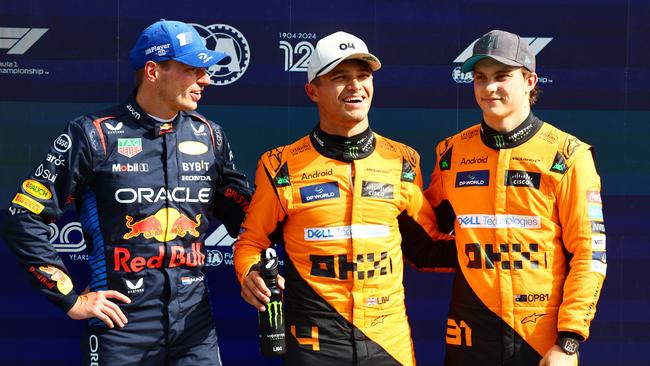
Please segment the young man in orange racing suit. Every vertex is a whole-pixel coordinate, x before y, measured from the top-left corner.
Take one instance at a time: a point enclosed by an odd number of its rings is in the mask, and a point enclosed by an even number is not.
[[[454,243],[437,231],[432,210],[422,193],[419,157],[410,147],[378,135],[370,129],[367,115],[373,95],[373,74],[382,64],[370,53],[362,40],[348,33],[337,32],[320,40],[310,61],[306,93],[318,107],[320,121],[310,134],[289,145],[270,150],[261,157],[256,174],[256,191],[234,251],[235,266],[238,278],[242,285],[242,298],[262,311],[270,294],[255,267],[262,249],[269,247],[277,236],[284,242],[286,289],[284,296],[287,336],[286,365],[412,365],[416,363],[404,304],[403,275],[403,256],[417,267],[455,267]]]
[[[446,365],[576,365],[578,344],[587,338],[606,271],[605,238],[599,177],[596,171],[591,147],[571,135],[543,122],[530,112],[536,97],[535,57],[524,40],[512,33],[496,30],[484,35],[475,43],[472,56],[462,66],[462,72],[474,71],[474,91],[476,100],[483,113],[483,121],[441,142],[437,147],[437,161],[430,186],[425,193],[435,210],[442,231],[454,229],[459,267],[456,272],[446,334]]]
[[[203,89],[211,83],[206,69],[227,55],[207,49],[192,25],[174,21],[159,21],[144,30],[130,54],[130,61],[137,72],[138,86],[133,97],[121,105],[71,121],[49,150],[46,158],[22,185],[22,189],[13,199],[5,229],[6,241],[40,290],[73,319],[89,319],[86,338],[81,342],[87,365],[220,365],[219,352],[208,293],[202,270],[205,260],[203,241],[211,219],[220,218],[233,237],[237,234],[251,195],[245,176],[235,170],[232,153],[222,127],[194,112]],[[61,259],[48,240],[48,223],[60,216],[71,194],[76,204],[90,254],[91,279],[88,291],[78,296]]]

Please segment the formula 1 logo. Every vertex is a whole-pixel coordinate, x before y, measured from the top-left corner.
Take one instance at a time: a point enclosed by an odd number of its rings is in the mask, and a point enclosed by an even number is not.
[[[222,24],[214,24],[206,26],[198,24],[189,24],[194,27],[202,38],[207,48],[224,53],[229,56],[208,68],[208,72],[211,78],[211,85],[227,85],[233,83],[241,77],[245,72],[250,63],[251,57],[250,48],[246,39],[240,31],[230,25]]]
[[[48,28],[16,28],[0,27],[0,49],[10,49],[5,53],[15,55],[21,55],[27,52],[48,30]]]
[[[522,37],[521,39],[529,44],[529,46],[534,55],[536,55],[552,41],[553,37]],[[460,84],[473,82],[473,72],[462,73],[460,65],[457,65],[452,71],[452,78],[455,82]],[[478,38],[459,54],[453,62],[461,64],[471,57],[474,45],[479,39]],[[552,83],[552,80],[543,77],[539,77],[539,83]]]

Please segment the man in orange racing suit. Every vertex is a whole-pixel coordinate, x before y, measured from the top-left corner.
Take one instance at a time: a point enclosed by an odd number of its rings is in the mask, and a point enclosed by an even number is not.
[[[411,148],[378,135],[370,129],[367,116],[373,94],[373,74],[380,66],[379,60],[370,53],[362,40],[345,32],[337,32],[320,40],[310,61],[306,93],[319,109],[320,123],[311,133],[292,144],[269,151],[262,156],[256,174],[256,191],[235,247],[234,258],[238,278],[242,285],[242,298],[263,312],[270,293],[254,266],[260,260],[260,250],[270,246],[274,237],[280,237],[286,249],[285,263],[286,289],[284,296],[287,336],[286,365],[415,365],[415,359],[404,302],[402,253],[416,267],[455,266],[454,242],[441,241],[433,242],[431,238],[448,239],[437,231],[432,210],[422,193],[419,157]]]
[[[463,73],[473,71],[475,98],[483,113],[483,121],[440,143],[437,148],[437,162],[430,185],[425,194],[434,208],[441,230],[454,228],[459,266],[455,278],[446,334],[446,365],[576,365],[578,344],[587,338],[606,271],[605,238],[599,177],[596,171],[590,146],[534,116],[530,108],[536,97],[535,57],[524,40],[515,34],[496,30],[486,34],[474,44],[473,55],[462,66]]]

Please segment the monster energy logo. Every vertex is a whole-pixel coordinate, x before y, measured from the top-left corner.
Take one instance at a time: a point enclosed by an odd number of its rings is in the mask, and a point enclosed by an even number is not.
[[[348,155],[353,159],[359,158],[358,157],[359,148],[357,146],[353,146],[348,148]]]
[[[497,147],[501,147],[505,146],[505,140],[503,136],[501,135],[495,135],[497,136],[493,136],[494,140],[495,140],[495,144]]]
[[[277,177],[276,180],[276,184],[278,185],[289,184],[289,180],[288,177],[284,176],[286,177]]]
[[[267,311],[269,318],[269,323],[271,328],[278,328],[282,323],[282,301],[274,301],[267,304]]]
[[[551,171],[559,172],[560,173],[564,173],[566,169],[566,165],[563,163],[554,163],[551,169]]]

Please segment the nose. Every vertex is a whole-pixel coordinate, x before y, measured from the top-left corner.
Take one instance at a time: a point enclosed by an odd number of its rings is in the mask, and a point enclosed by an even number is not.
[[[206,86],[210,84],[211,83],[211,79],[206,69],[202,68],[197,71],[197,84],[198,84],[202,86]]]
[[[355,77],[353,78],[351,78],[348,84],[348,88],[351,90],[360,90],[361,88],[361,83],[359,79]]]
[[[497,89],[498,88],[497,83],[495,80],[488,80],[485,84],[485,89],[490,92],[495,92]]]

